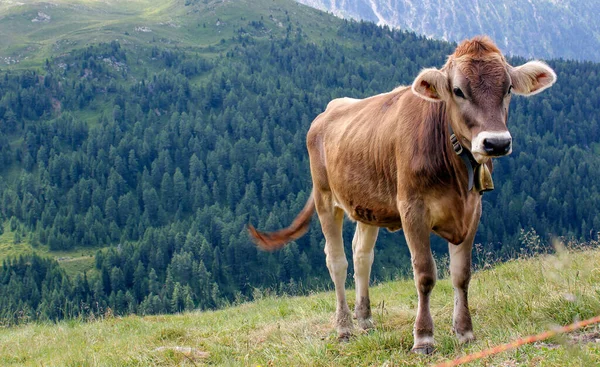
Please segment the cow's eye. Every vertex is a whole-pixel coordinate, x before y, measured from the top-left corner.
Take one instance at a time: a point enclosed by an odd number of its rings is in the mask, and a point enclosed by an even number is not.
[[[454,95],[460,98],[466,99],[465,95],[464,94],[460,88],[456,87],[453,89]]]
[[[508,91],[507,90],[507,95],[510,95],[512,91],[513,87],[514,86],[510,85]]]

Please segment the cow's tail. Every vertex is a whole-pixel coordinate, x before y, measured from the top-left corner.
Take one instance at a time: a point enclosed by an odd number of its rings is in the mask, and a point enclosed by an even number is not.
[[[273,251],[281,249],[284,245],[301,237],[308,231],[312,216],[315,210],[314,196],[312,192],[304,207],[291,224],[286,228],[273,232],[266,233],[257,231],[252,225],[248,224],[248,230],[254,242],[261,248],[268,251]]]

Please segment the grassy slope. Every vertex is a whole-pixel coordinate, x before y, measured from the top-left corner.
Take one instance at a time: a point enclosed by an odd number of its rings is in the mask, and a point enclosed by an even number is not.
[[[478,341],[463,348],[459,346],[450,332],[452,308],[452,288],[447,280],[440,280],[433,294],[432,311],[436,326],[437,352],[432,356],[417,356],[409,353],[412,341],[411,331],[415,315],[416,295],[411,281],[390,282],[373,288],[372,298],[377,329],[369,334],[359,335],[348,343],[337,343],[329,319],[334,311],[334,296],[331,292],[316,294],[308,297],[282,298],[266,297],[259,301],[219,311],[166,316],[108,318],[86,323],[76,321],[62,322],[57,325],[35,324],[0,330],[0,365],[123,366],[216,364],[221,365],[331,366],[368,365],[406,366],[431,364],[513,340],[520,336],[545,330],[557,324],[567,324],[578,318],[587,318],[600,313],[600,249],[509,262],[475,274],[471,287],[471,304]],[[600,343],[594,342],[599,329],[586,329],[586,335],[594,335],[591,343],[574,342],[573,335],[507,352],[472,365],[516,366],[521,364],[535,366],[600,366]],[[211,353],[206,359],[190,359],[180,352],[155,350],[160,347],[187,346]],[[353,291],[348,291],[349,300],[354,297]]]
[[[200,50],[208,56],[213,51],[204,48],[231,38],[241,26],[248,30],[248,22],[262,20],[267,30],[261,31],[264,36],[285,34],[288,15],[294,26],[298,25],[315,41],[333,34],[339,20],[326,14],[288,0],[197,0],[193,5],[185,6],[185,0],[165,0],[161,1],[145,0],[102,1],[86,0],[56,0],[51,3],[40,1],[24,1],[24,5],[18,5],[14,2],[0,2],[0,65],[21,69],[41,66],[46,59],[91,44],[116,40],[126,47],[132,48],[156,45],[163,47],[177,47],[181,49]],[[31,22],[38,17],[39,12],[51,17],[49,21]]]

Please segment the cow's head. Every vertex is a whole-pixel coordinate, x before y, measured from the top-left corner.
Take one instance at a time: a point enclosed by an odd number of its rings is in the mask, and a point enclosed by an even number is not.
[[[552,85],[556,80],[556,74],[548,65],[539,61],[531,61],[516,68],[508,64],[499,50],[488,37],[477,37],[462,42],[448,59],[446,65],[440,70],[434,68],[422,70],[413,83],[412,90],[416,95],[433,102],[445,102],[451,118],[452,128],[463,146],[470,150],[477,161],[482,164],[490,158],[509,154],[512,150],[512,139],[507,127],[508,108],[512,93],[528,96],[538,93]]]

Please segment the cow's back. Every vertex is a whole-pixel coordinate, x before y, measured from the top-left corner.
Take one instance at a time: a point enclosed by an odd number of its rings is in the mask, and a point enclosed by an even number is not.
[[[364,99],[339,98],[329,103],[326,110],[315,119],[307,135],[307,143],[311,164],[314,187],[323,192],[331,192],[337,205],[345,210],[348,215],[355,220],[384,227],[400,228],[400,220],[396,205],[397,175],[397,137],[403,129],[399,118],[404,99],[411,94],[407,87],[401,87],[390,92]]]

